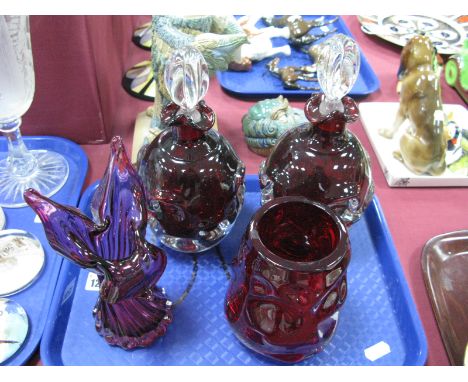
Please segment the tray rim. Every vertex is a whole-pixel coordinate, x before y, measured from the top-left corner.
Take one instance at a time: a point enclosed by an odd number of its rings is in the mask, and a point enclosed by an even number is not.
[[[422,366],[426,363],[428,353],[427,340],[416,306],[408,285],[386,221],[379,200],[375,194],[373,200],[376,217],[380,221],[379,230],[391,255],[390,260],[392,271],[399,280],[398,284],[401,291],[413,330],[414,338],[418,348],[410,362],[405,358],[403,365]],[[66,288],[65,283],[69,281],[66,277],[66,272],[71,267],[76,267],[81,273],[81,269],[69,261],[64,261],[59,277],[52,302],[48,319],[48,323],[54,321],[60,308],[60,301],[63,295],[57,292]],[[43,337],[41,344],[41,359],[45,365],[54,366],[65,365],[56,361],[57,358],[61,360],[61,354],[53,354],[50,347],[53,340],[53,333],[54,329],[53,325],[47,325]],[[245,178],[246,192],[258,192],[260,189],[258,176],[254,174],[247,174]],[[98,186],[99,182],[98,180],[86,189],[80,199],[79,210],[83,208],[82,203],[88,200]],[[74,294],[75,288],[72,289]]]
[[[47,317],[43,322],[42,328],[39,328],[35,335],[31,338],[31,332],[28,333],[27,338],[21,349],[4,363],[0,366],[20,366],[25,364],[39,347],[45,331],[48,326],[48,318],[51,309],[52,303],[63,262],[63,258],[55,256],[52,261],[52,266],[49,272],[50,281],[55,281],[53,285],[49,285],[46,291],[46,295],[43,306],[47,308],[41,313]],[[77,162],[78,172],[72,175],[77,178],[77,184],[80,184],[80,188],[74,197],[69,199],[68,204],[77,206],[80,199],[80,195],[87,175],[89,163],[87,155],[80,145],[66,138],[44,135],[38,136],[24,136],[23,138],[28,149],[30,149],[28,143],[32,142],[51,141],[55,141],[68,146],[78,155]],[[0,136],[0,143],[3,145],[6,138]],[[29,287],[19,292],[20,293],[27,293]],[[14,210],[18,208],[9,208],[3,207],[4,210]],[[16,294],[6,297],[14,300]],[[38,277],[42,277],[43,269]],[[30,322],[29,325],[37,325]],[[21,209],[30,207],[20,207]],[[32,319],[28,315],[28,320]]]
[[[421,264],[424,282],[433,313],[437,323],[437,327],[443,342],[445,350],[451,364],[455,367],[456,363],[452,353],[447,350],[451,348],[446,330],[443,330],[443,326],[439,323],[443,321],[439,307],[440,301],[436,299],[435,289],[429,279],[431,273],[429,263],[429,252],[426,248],[434,247],[434,244],[448,237],[456,237],[457,234],[461,234],[464,233],[468,238],[468,230],[458,230],[439,234],[429,239],[423,247],[421,255]]]
[[[216,71],[216,77],[223,90],[239,98],[256,98],[265,97],[269,98],[283,95],[284,97],[293,99],[296,98],[310,97],[312,91],[302,90],[293,90],[283,89],[279,92],[263,91],[243,92],[226,87],[224,78],[230,71],[223,71],[225,72]],[[356,93],[351,90],[349,94],[354,97],[365,97],[379,90],[381,85],[380,81],[372,67],[368,61],[361,48],[358,43],[358,45],[361,55],[361,63],[360,74],[363,69],[370,74],[370,83],[367,87],[368,91]],[[340,24],[340,26],[344,33],[356,41],[356,39],[349,29],[341,15],[337,15],[339,20],[335,21]],[[312,15],[316,17],[321,15]]]
[[[376,216],[380,223],[378,230],[380,231],[384,238],[385,243],[391,255],[390,258],[390,262],[393,267],[392,271],[396,274],[399,284],[400,290],[406,303],[404,305],[408,310],[408,315],[411,321],[412,326],[414,330],[415,339],[418,344],[419,351],[414,362],[410,364],[405,363],[402,365],[424,366],[427,360],[428,350],[427,339],[423,327],[415,302],[411,292],[402,267],[392,237],[391,237],[389,228],[380,203],[376,195],[374,195],[373,202],[376,206]]]

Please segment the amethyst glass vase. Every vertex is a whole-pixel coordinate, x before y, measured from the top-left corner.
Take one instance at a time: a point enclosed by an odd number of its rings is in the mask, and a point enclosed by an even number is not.
[[[368,155],[357,138],[346,128],[346,124],[358,120],[359,112],[356,103],[349,97],[344,96],[352,87],[359,72],[359,51],[353,40],[346,36],[338,34],[326,40],[317,65],[318,79],[325,94],[314,94],[305,104],[305,114],[310,123],[305,124],[289,130],[283,135],[268,157],[262,164],[259,175],[262,192],[262,204],[274,198],[289,195],[300,195],[330,206],[346,224],[350,225],[359,219],[372,199],[374,190],[369,159]]]
[[[143,180],[147,195],[154,230],[158,241],[175,250],[185,252],[200,252],[208,249],[219,243],[230,231],[239,213],[243,203],[245,166],[227,140],[215,131],[211,129],[215,122],[215,115],[212,109],[201,100],[208,88],[208,69],[203,57],[195,48],[186,47],[176,51],[166,65],[165,72],[166,87],[174,102],[168,104],[162,111],[161,120],[166,128],[140,153],[139,172]]]
[[[350,247],[346,225],[326,206],[295,195],[275,199],[263,205],[254,215],[246,231],[237,256],[233,262],[233,273],[225,300],[225,311],[228,321],[238,339],[250,349],[275,360],[289,363],[298,362],[322,350],[332,336],[337,326],[339,311],[347,295],[346,273],[350,258]]]
[[[145,240],[147,221],[147,211],[145,194],[140,178],[130,163],[120,137],[112,139],[109,165],[92,201],[94,213],[94,222],[74,208],[63,206],[41,195],[33,189],[26,190],[23,197],[38,215],[43,224],[47,238],[54,249],[60,254],[82,267],[97,273],[100,285],[98,300],[93,311],[97,331],[109,344],[119,346],[126,349],[149,346],[154,340],[163,335],[172,319],[171,305],[164,293],[156,284],[163,273],[166,265],[165,253]]]

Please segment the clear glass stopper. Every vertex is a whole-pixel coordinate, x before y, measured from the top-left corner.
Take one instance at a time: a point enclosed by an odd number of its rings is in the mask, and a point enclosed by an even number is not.
[[[208,65],[199,50],[190,46],[185,46],[174,51],[172,55],[168,60],[165,67],[164,78],[165,84],[173,102],[180,106],[180,112],[198,119],[195,114],[197,114],[195,108],[199,101],[203,99],[208,89],[209,79]]]
[[[320,112],[325,115],[335,110],[345,111],[341,100],[351,89],[355,83],[359,73],[360,67],[360,51],[355,41],[351,38],[343,34],[335,34],[324,42],[317,64],[317,74],[320,85],[325,95],[325,99],[320,106]]]

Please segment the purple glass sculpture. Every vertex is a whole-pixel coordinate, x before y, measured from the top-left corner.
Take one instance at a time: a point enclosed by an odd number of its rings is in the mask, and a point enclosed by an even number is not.
[[[166,266],[166,257],[165,253],[145,240],[147,221],[147,214],[145,193],[140,179],[130,162],[120,137],[112,139],[109,166],[95,194],[92,204],[95,222],[73,207],[65,207],[41,195],[33,189],[26,190],[23,197],[38,215],[43,223],[46,235],[52,247],[62,255],[82,267],[97,273],[100,284],[99,297],[93,312],[98,333],[103,336],[108,343],[127,349],[149,346],[154,340],[163,335],[172,319],[171,303],[165,296],[164,291],[156,286]]]

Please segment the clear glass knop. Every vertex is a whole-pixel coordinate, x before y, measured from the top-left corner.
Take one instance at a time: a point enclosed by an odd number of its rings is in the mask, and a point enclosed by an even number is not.
[[[180,106],[180,113],[192,117],[195,123],[200,117],[195,108],[199,101],[203,99],[208,89],[209,79],[208,65],[199,50],[190,46],[185,46],[174,51],[172,55],[167,61],[164,74],[164,78],[165,84],[173,102]]]
[[[360,51],[355,41],[351,38],[343,34],[335,34],[324,42],[317,64],[317,74],[320,85],[325,95],[325,99],[320,106],[320,111],[323,115],[327,115],[331,112],[335,110],[342,112],[345,110],[341,100],[351,89],[357,80],[360,68]]]

